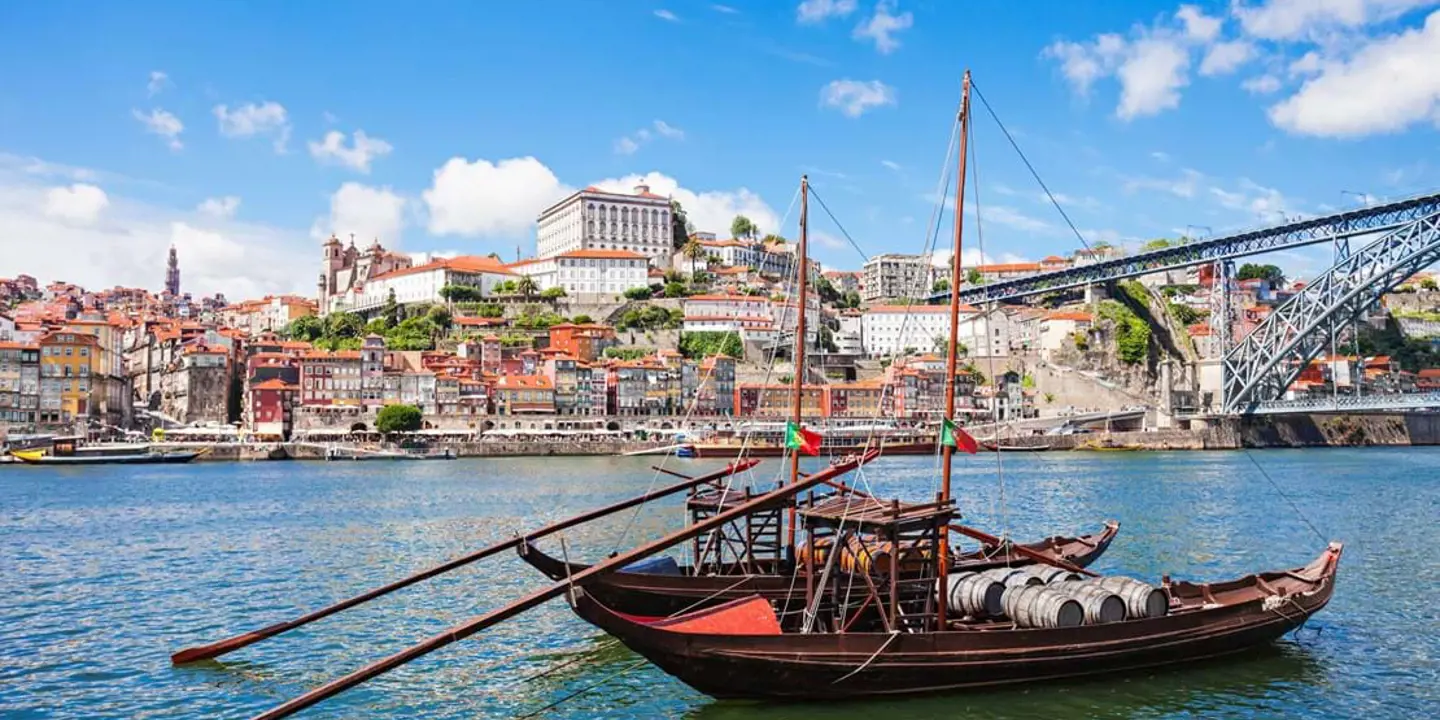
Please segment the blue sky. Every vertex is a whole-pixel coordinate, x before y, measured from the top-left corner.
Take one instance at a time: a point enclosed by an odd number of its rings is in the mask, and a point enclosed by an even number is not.
[[[637,175],[685,202],[701,229],[724,233],[737,210],[792,238],[795,217],[779,227],[803,171],[866,253],[921,249],[965,67],[1087,238],[1129,243],[1187,232],[1219,232],[1434,189],[1440,95],[1440,3],[1412,0],[1249,0],[1245,3],[1101,2],[1050,3],[835,0],[744,2],[573,1],[518,3],[8,3],[0,6],[0,102],[0,275],[159,287],[167,246],[178,246],[188,289],[240,297],[284,290],[312,294],[320,240],[332,231],[413,251],[531,253],[535,212],[566,191],[590,184],[631,185]],[[976,111],[975,152],[987,256],[1033,258],[1070,251],[1079,245],[982,109]],[[857,268],[862,259],[817,210],[815,255],[829,267]],[[1301,253],[1279,259],[1313,272],[1317,255]]]

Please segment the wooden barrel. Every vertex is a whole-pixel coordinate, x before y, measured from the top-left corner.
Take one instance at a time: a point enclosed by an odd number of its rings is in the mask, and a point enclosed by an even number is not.
[[[1103,578],[1096,581],[1100,586],[1117,594],[1125,603],[1128,617],[1134,619],[1164,617],[1168,612],[1169,602],[1167,594],[1162,590],[1143,582],[1127,577],[1116,576]]]
[[[1080,603],[1084,611],[1086,624],[1099,624],[1123,621],[1127,616],[1127,609],[1124,599],[1114,592],[1101,586],[1093,580],[1060,582],[1049,586],[1065,594]]]
[[[1028,569],[1030,573],[1039,578],[1043,584],[1049,585],[1055,583],[1068,581],[1081,580],[1082,576],[1078,573],[1060,568],[1044,566],[1042,567],[1032,567]]]
[[[982,573],[1000,582],[1008,587],[1035,585],[1043,585],[1044,581],[1024,569],[1018,568],[993,568]]]
[[[838,568],[844,572],[886,574],[890,571],[890,557],[893,550],[893,543],[850,534],[846,539],[837,561]],[[797,548],[797,562],[802,566],[813,553],[815,568],[821,568],[827,562],[834,543],[831,538],[820,538]],[[898,560],[902,571],[918,570],[928,562],[932,555],[928,548],[915,547],[911,544],[903,544]]]
[[[798,547],[796,551],[797,565],[803,568],[813,554],[813,562],[818,571],[828,559],[832,543],[831,538],[814,538]]]
[[[1084,621],[1084,610],[1080,603],[1061,592],[1043,585],[1008,586],[1002,596],[1002,605],[1006,616],[1023,628],[1059,628],[1080,626]]]
[[[972,572],[951,573],[948,577],[948,607],[953,609],[954,614],[962,614],[977,617],[997,617],[1003,614],[1002,598],[1005,588],[1002,583],[982,573]]]

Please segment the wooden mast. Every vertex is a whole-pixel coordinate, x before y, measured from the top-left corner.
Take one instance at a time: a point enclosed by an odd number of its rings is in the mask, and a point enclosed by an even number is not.
[[[805,350],[808,277],[808,175],[802,175],[801,183],[799,236],[796,251],[798,262],[798,279],[797,284],[798,314],[793,355],[794,363],[792,410],[792,420],[798,430],[802,422],[803,392],[805,373]],[[792,504],[788,510],[787,555],[793,560],[797,532],[796,525],[798,515],[796,507]],[[798,482],[800,477],[800,452],[793,449],[790,460],[790,480],[792,484]]]
[[[958,162],[954,216],[954,238],[951,268],[949,317],[950,321],[946,368],[944,421],[953,422],[956,408],[955,395],[958,364],[958,334],[960,304],[961,260],[963,245],[963,212],[967,165],[967,144],[969,129],[970,72],[966,69],[962,83],[962,100],[958,118],[959,124]],[[945,630],[948,596],[949,547],[948,531],[941,531],[938,556],[940,592],[937,601],[937,630]],[[949,501],[952,496],[952,460],[955,448],[949,444],[943,444],[941,501]]]

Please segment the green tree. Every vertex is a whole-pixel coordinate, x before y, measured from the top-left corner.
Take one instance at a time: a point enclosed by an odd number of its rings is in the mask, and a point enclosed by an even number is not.
[[[690,260],[691,268],[691,277],[693,281],[697,274],[696,267],[697,260],[706,256],[707,252],[705,248],[700,242],[698,238],[692,237],[686,242],[681,251],[684,257]]]
[[[732,237],[737,238],[753,239],[758,230],[754,223],[749,218],[744,215],[737,215],[732,221],[730,229]]]
[[[473,286],[453,284],[447,284],[441,288],[439,292],[440,296],[448,302],[457,302],[476,301],[482,298],[479,290]]]
[[[739,359],[743,357],[743,345],[738,333],[730,332],[689,332],[681,335],[678,345],[679,352],[687,358],[697,360],[711,355],[722,354]]]
[[[671,211],[671,229],[672,249],[677,250],[685,244],[691,231],[686,212],[679,201],[672,199],[670,203]]]
[[[817,334],[818,346],[827,352],[835,353],[839,351],[838,345],[835,343],[833,330],[829,326],[822,325],[819,329]]]
[[[529,276],[523,276],[516,282],[515,289],[517,293],[528,299],[533,297],[539,290],[538,284]]]
[[[566,290],[562,287],[556,286],[540,292],[541,299],[554,301],[567,296]]]
[[[649,300],[653,295],[653,291],[648,287],[636,287],[625,290],[624,295],[625,297],[632,300]]]
[[[429,322],[435,326],[439,331],[447,331],[452,327],[453,321],[453,317],[450,311],[442,305],[432,305],[426,316]]]
[[[383,317],[377,317],[366,324],[364,331],[364,335],[377,334],[383,336],[390,328]]]
[[[394,289],[391,287],[382,306],[381,316],[385,319],[388,327],[394,327],[398,325],[400,321],[400,307],[398,303]]]
[[[377,415],[375,426],[379,432],[387,434],[399,432],[412,432],[421,428],[423,420],[420,409],[412,405],[403,405],[398,404],[384,406]]]
[[[500,318],[504,317],[504,307],[495,303],[482,304],[477,306],[475,312],[479,317],[488,318]]]
[[[517,293],[517,284],[515,280],[506,280],[495,284],[492,288],[492,293],[502,295],[512,295]]]
[[[1159,238],[1148,241],[1141,245],[1141,250],[1142,252],[1166,249],[1171,247],[1171,241],[1164,238]]]
[[[628,361],[638,360],[654,353],[654,350],[650,348],[623,348],[613,346],[605,348],[603,357],[618,359]]]
[[[966,283],[973,286],[983,285],[985,281],[983,274],[976,268],[970,268],[966,274]]]
[[[841,301],[842,297],[840,293],[829,280],[829,279],[821,275],[815,284],[816,291],[822,302],[830,304],[837,304]]]
[[[841,307],[844,308],[859,308],[862,301],[857,291],[847,291],[843,297]]]
[[[594,322],[593,318],[587,314],[577,314],[570,319],[571,323],[579,325],[590,324]]]
[[[320,317],[311,315],[298,318],[287,325],[283,332],[285,336],[292,340],[308,342],[313,342],[322,336],[325,330],[325,322]]]
[[[1235,275],[1238,280],[1264,279],[1276,284],[1284,280],[1284,271],[1274,264],[1258,264],[1246,263],[1241,266]]]
[[[1432,277],[1426,277],[1421,279],[1420,284],[1421,289],[1427,291],[1435,291],[1440,288],[1440,284],[1437,284],[1437,280]]]
[[[932,286],[932,292],[936,293],[947,292],[950,288],[950,284],[948,279],[941,278],[935,281]]]
[[[353,313],[343,312],[330,313],[326,318],[324,336],[332,338],[353,338],[361,336],[365,327],[365,322],[360,316]]]
[[[688,290],[684,283],[680,282],[667,282],[664,287],[662,295],[667,298],[681,298],[688,296]]]

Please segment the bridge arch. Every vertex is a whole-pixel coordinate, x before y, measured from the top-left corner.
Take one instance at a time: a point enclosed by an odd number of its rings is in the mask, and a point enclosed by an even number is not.
[[[1440,260],[1440,211],[1409,222],[1345,257],[1272,312],[1254,331],[1226,352],[1222,361],[1223,383],[1223,410],[1227,413],[1253,413],[1261,403],[1279,399],[1299,374],[1328,344],[1328,335],[1324,331],[1336,323],[1351,320],[1378,305],[1382,296],[1422,269]]]

